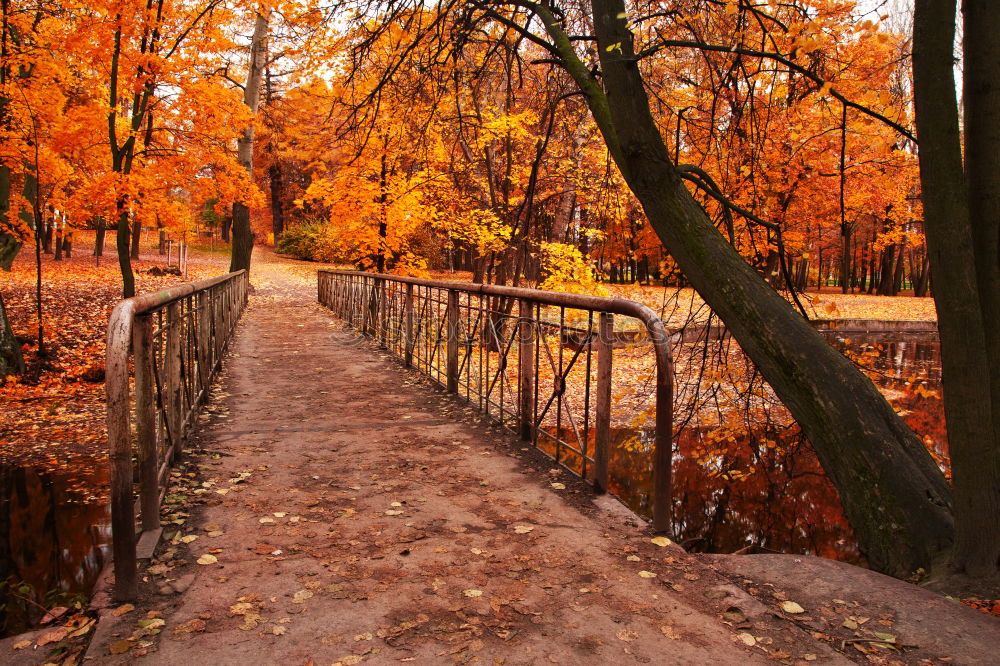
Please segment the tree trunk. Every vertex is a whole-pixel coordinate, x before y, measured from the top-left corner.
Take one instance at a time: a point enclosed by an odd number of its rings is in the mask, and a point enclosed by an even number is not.
[[[0,232],[0,268],[10,272],[13,262],[20,250],[22,243],[12,235],[5,232]],[[0,165],[0,219],[4,219],[10,209],[10,168],[6,165]]]
[[[20,343],[14,335],[9,322],[3,301],[2,294],[0,294],[0,379],[10,374],[22,374],[25,370],[24,360],[22,356]]]
[[[249,67],[244,92],[244,103],[255,116],[259,106],[261,82],[266,56],[265,42],[268,31],[268,17],[258,13],[250,48]],[[235,202],[233,206],[231,262],[229,271],[245,270],[249,271],[254,240],[250,222],[250,210],[243,202]],[[244,131],[238,142],[238,161],[246,169],[252,183],[254,128],[251,123]]]
[[[131,225],[131,251],[130,255],[131,259],[138,260],[140,255],[141,226],[141,222],[137,217],[133,217]]]
[[[827,473],[839,491],[846,514],[873,569],[901,576],[930,567],[934,557],[950,546],[953,529],[948,485],[920,439],[904,424],[874,385],[837,351],[748,265],[717,229],[682,183],[652,116],[634,49],[623,0],[592,0],[604,91],[585,65],[577,57],[559,23],[545,10],[539,12],[566,62],[567,67],[582,89],[610,152],[661,240],[697,291],[716,312],[783,401],[811,441]]]
[[[272,229],[275,247],[277,246],[284,229],[284,213],[282,201],[284,195],[283,176],[280,164],[276,162],[269,167],[271,200],[270,198],[272,217]]]
[[[850,288],[851,260],[851,231],[849,227],[845,226],[842,230],[842,237],[841,278],[841,288],[842,294],[847,294]]]
[[[1000,272],[997,235],[1000,224],[1000,102],[996,80],[1000,73],[1000,16],[994,3],[983,0],[965,0],[963,41],[965,161],[964,165],[954,73],[955,0],[917,0],[915,4],[913,65],[924,220],[942,352],[944,401],[953,476],[956,532],[951,564],[955,574],[997,580],[1000,563],[1000,320]]]
[[[95,243],[93,252],[93,256],[102,258],[104,250],[106,231],[106,223],[103,216],[98,218],[97,227],[95,237]]]

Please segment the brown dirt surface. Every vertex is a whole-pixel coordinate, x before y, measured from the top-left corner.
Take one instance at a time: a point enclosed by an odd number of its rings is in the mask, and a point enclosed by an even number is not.
[[[995,664],[1000,643],[1000,620],[930,591],[872,571],[831,560],[801,555],[756,554],[752,555],[708,555],[706,559],[765,604],[793,600],[805,611],[795,615],[795,621],[808,630],[822,634],[842,648],[852,648],[874,660],[900,651],[911,661],[928,663]]]

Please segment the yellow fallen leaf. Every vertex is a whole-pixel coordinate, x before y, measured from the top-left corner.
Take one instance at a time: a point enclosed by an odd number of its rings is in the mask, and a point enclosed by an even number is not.
[[[558,482],[554,482],[550,484],[552,488],[559,490],[565,489],[566,488],[565,484]]]
[[[355,635],[354,638],[355,641],[368,641],[373,640],[373,634],[370,632],[366,632],[364,633]]]
[[[798,614],[806,612],[799,604],[793,601],[783,601],[780,605],[783,611],[790,614]]]
[[[638,573],[639,576],[645,578],[653,578],[657,576],[657,574],[653,572],[644,570]]]
[[[121,617],[121,616],[130,612],[135,609],[135,606],[131,604],[125,604],[116,608],[112,611],[112,615],[116,617]]]
[[[264,524],[266,524],[275,523],[275,522],[274,518],[268,517],[264,517],[259,519],[259,523]]]
[[[635,555],[630,555],[625,558],[629,561],[631,561],[636,562],[641,560],[641,558]]]
[[[293,603],[303,603],[314,596],[314,593],[310,590],[304,589],[296,592],[293,596]]]
[[[209,565],[217,563],[218,561],[217,557],[211,554],[207,553],[199,557],[196,562],[201,565]]]
[[[362,662],[364,657],[357,655],[349,655],[344,657],[339,658],[337,663],[339,663],[345,666],[351,666]]]
[[[276,625],[271,628],[271,633],[276,636],[285,634],[287,631],[287,627],[279,625]]]
[[[515,534],[526,534],[532,532],[535,526],[517,525],[514,529]]]
[[[633,641],[639,637],[638,633],[624,629],[617,632],[616,637],[620,640],[624,641],[629,642]]]
[[[26,648],[31,645],[31,640],[23,640],[13,644],[13,649],[18,650]]]
[[[109,645],[109,652],[114,655],[122,654],[129,651],[133,644],[130,640],[125,639],[123,640],[119,640],[114,642]]]
[[[403,514],[403,511],[390,509],[385,511],[385,514],[390,516],[394,516]]]
[[[670,539],[662,536],[658,536],[651,539],[650,540],[652,544],[662,547],[666,547],[672,543]]]
[[[184,543],[190,543],[196,540],[199,537],[196,535],[187,535],[180,538],[180,541]]]
[[[274,512],[273,515],[278,518],[282,518],[286,516],[288,514],[285,512]]]
[[[756,641],[755,637],[748,633],[743,633],[738,634],[738,638],[746,645],[750,647],[756,645]]]
[[[483,593],[481,590],[473,589],[468,589],[463,591],[463,594],[467,597],[472,598],[481,597]]]

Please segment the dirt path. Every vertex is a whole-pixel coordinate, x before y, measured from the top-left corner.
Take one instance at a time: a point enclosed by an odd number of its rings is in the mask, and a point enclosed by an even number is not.
[[[344,664],[367,663],[594,664],[842,663],[868,658],[835,651],[835,642],[782,612],[778,599],[762,604],[697,558],[672,545],[658,546],[613,499],[595,501],[589,489],[510,439],[472,421],[468,412],[364,342],[356,340],[314,302],[314,269],[263,263],[254,268],[257,289],[239,332],[211,413],[169,496],[165,519],[179,526],[146,572],[147,594],[135,607],[106,608],[88,654],[91,663],[205,664]]]

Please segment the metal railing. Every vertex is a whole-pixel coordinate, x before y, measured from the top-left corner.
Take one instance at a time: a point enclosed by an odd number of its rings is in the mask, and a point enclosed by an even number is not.
[[[137,595],[137,545],[151,554],[160,536],[159,506],[165,493],[171,465],[180,451],[218,369],[233,331],[247,301],[248,276],[245,270],[124,300],[115,307],[109,320],[106,357],[107,426],[109,441],[113,551],[115,576],[114,597],[119,600],[132,599]],[[134,405],[131,401],[129,363],[130,351],[134,361]],[[138,489],[134,481],[133,456],[138,458]],[[137,540],[136,504],[141,517],[141,537]],[[135,430],[133,434],[131,412],[134,407]]]
[[[609,492],[609,455],[612,444],[613,351],[648,337],[655,356],[655,381],[649,407],[655,410],[652,465],[653,483],[652,515],[654,530],[670,531],[673,368],[668,334],[660,318],[647,306],[627,300],[502,286],[430,280],[351,271],[323,270],[318,274],[318,300],[354,328],[379,342],[388,351],[466,401],[489,418],[534,445],[579,476],[592,482],[596,492]],[[637,319],[643,326],[641,330],[615,330],[615,314]],[[628,368],[619,373],[620,385],[626,384]]]

